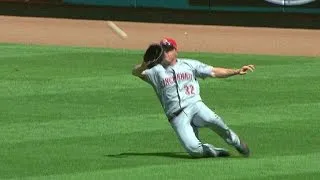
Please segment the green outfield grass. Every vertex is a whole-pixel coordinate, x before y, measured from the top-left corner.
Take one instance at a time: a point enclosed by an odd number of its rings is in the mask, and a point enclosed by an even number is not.
[[[228,158],[191,159],[183,150],[165,117],[151,86],[131,75],[132,66],[140,62],[143,51],[116,50],[72,47],[32,46],[0,44],[0,179],[110,179],[229,179],[264,179],[284,179],[289,180],[308,179],[320,179],[320,118],[320,58],[214,54],[204,53],[180,53],[181,57],[194,58],[215,66],[230,67],[234,68],[248,63],[256,65],[256,71],[245,76],[239,76],[226,79],[208,79],[200,82],[204,102],[224,118],[226,123],[249,144],[253,155],[249,158],[243,158],[230,146],[225,144],[217,135],[206,129],[199,131],[202,139],[217,146],[225,147],[231,150],[232,156]]]

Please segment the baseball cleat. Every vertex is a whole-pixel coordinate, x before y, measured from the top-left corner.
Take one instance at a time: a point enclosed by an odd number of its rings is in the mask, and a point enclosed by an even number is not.
[[[216,152],[216,157],[229,157],[230,155],[230,154],[226,149],[220,148],[214,148],[214,149]]]
[[[230,156],[230,154],[226,149],[222,148],[217,148],[210,144],[203,144],[204,147],[209,148],[210,155],[208,156],[215,157],[226,157]]]
[[[249,157],[250,153],[250,151],[247,145],[247,144],[240,140],[240,146],[236,146],[236,150],[245,157]]]

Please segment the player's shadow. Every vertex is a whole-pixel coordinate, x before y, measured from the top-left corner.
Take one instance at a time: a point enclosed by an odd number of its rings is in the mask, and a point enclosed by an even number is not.
[[[108,157],[119,158],[125,158],[131,156],[150,156],[167,157],[171,158],[188,159],[192,159],[192,157],[185,153],[177,152],[159,152],[145,153],[141,153],[132,152],[128,153],[124,153],[109,155],[104,155]]]
[[[193,157],[185,153],[179,152],[159,152],[145,153],[141,153],[131,152],[129,153],[124,153],[109,155],[104,155],[108,157],[119,158],[125,158],[131,156],[150,156],[167,157],[171,158],[186,159],[198,159]],[[222,156],[219,158],[229,158],[232,156]],[[209,156],[208,158],[210,158]]]

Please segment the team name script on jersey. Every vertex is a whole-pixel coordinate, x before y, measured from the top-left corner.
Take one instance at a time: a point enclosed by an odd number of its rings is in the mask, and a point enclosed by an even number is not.
[[[165,78],[161,81],[162,87],[169,86],[176,82],[175,81],[179,82],[177,81],[191,80],[193,77],[194,76],[190,73],[185,72],[183,73],[177,73],[175,78],[175,76],[165,77],[167,78]]]

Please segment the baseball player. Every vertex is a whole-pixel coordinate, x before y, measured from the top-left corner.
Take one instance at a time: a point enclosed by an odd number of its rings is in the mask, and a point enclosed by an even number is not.
[[[230,69],[218,67],[214,67],[203,63],[197,60],[177,58],[178,54],[178,49],[176,41],[171,38],[165,38],[158,44],[153,44],[151,59],[149,53],[150,45],[144,56],[144,61],[140,64],[135,66],[131,73],[152,85],[160,101],[164,111],[171,125],[184,148],[192,157],[212,157],[229,156],[230,154],[228,150],[216,147],[211,144],[200,142],[198,135],[198,129],[204,127],[209,128],[215,132],[229,144],[233,146],[243,156],[248,157],[250,153],[248,146],[241,140],[235,132],[230,129],[218,115],[204,104],[200,96],[200,88],[197,80],[207,78],[225,78],[236,75],[244,75],[255,69],[254,65],[248,65],[244,66],[239,69]]]

